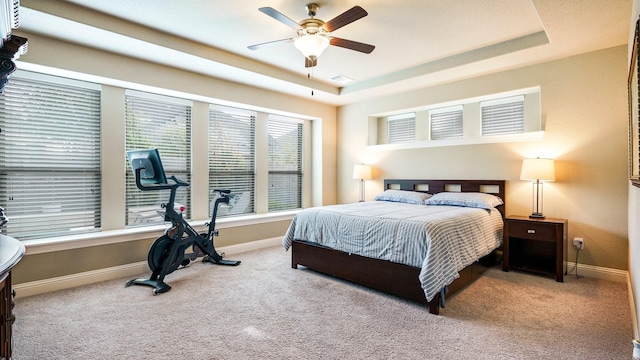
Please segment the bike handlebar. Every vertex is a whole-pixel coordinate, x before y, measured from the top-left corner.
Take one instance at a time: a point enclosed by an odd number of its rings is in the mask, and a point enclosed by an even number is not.
[[[172,175],[167,178],[172,180],[177,184],[175,185],[182,186],[190,186],[190,184],[180,179],[175,176]]]
[[[183,186],[190,186],[190,184],[180,179],[173,175],[167,177],[167,180],[172,180],[175,184],[158,184],[149,186],[143,185],[140,181],[140,175],[142,168],[137,168],[135,175],[136,185],[139,189],[143,191],[158,190],[168,190],[176,188]],[[214,189],[213,191],[221,194],[221,196],[228,195],[231,193],[231,190],[225,189]]]
[[[150,186],[146,186],[141,183],[140,179],[140,175],[142,168],[137,168],[135,176],[136,185],[139,189],[143,191],[156,190],[168,190],[176,188],[182,186],[189,186],[190,184],[172,175],[166,179],[174,181],[174,184],[159,184]]]

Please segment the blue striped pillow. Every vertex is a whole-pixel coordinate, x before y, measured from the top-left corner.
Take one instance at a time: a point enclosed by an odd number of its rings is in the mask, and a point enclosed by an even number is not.
[[[381,194],[375,197],[374,201],[382,201],[399,202],[413,204],[417,204],[421,205],[433,195],[427,193],[410,191],[402,190],[386,190]]]
[[[441,205],[460,206],[487,209],[489,210],[503,204],[503,200],[494,195],[485,193],[469,192],[464,193],[460,192],[443,192],[434,195],[425,201],[425,205]]]

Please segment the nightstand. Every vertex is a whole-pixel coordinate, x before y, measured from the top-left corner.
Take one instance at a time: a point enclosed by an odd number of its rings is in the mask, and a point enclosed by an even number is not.
[[[503,272],[512,269],[528,271],[538,273],[555,275],[556,281],[563,282],[564,245],[567,237],[568,220],[551,218],[541,219],[534,219],[524,216],[506,216],[504,226],[503,255]]]

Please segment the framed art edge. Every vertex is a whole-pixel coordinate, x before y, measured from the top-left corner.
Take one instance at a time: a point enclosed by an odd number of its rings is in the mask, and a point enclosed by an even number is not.
[[[635,187],[640,187],[640,134],[639,136],[640,114],[639,107],[640,91],[639,70],[640,62],[638,58],[639,54],[640,38],[639,32],[640,22],[640,17],[636,22],[634,36],[628,79],[628,98],[629,120],[628,147],[628,165],[629,179]]]

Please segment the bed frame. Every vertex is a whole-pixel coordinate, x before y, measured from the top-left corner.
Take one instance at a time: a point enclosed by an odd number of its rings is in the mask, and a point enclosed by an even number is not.
[[[294,240],[292,244],[292,268],[297,269],[299,264],[312,270],[391,294],[429,307],[429,312],[433,314],[439,314],[440,302],[440,293],[428,303],[418,278],[421,268],[347,253],[304,241]],[[505,180],[384,180],[384,188],[428,192],[433,194],[446,191],[467,192],[480,192],[491,193],[505,200]],[[496,263],[496,254],[491,254],[460,271],[460,277],[448,286],[448,296],[454,294],[476,279],[490,266]],[[505,206],[501,204],[498,208],[504,219],[505,213]]]

